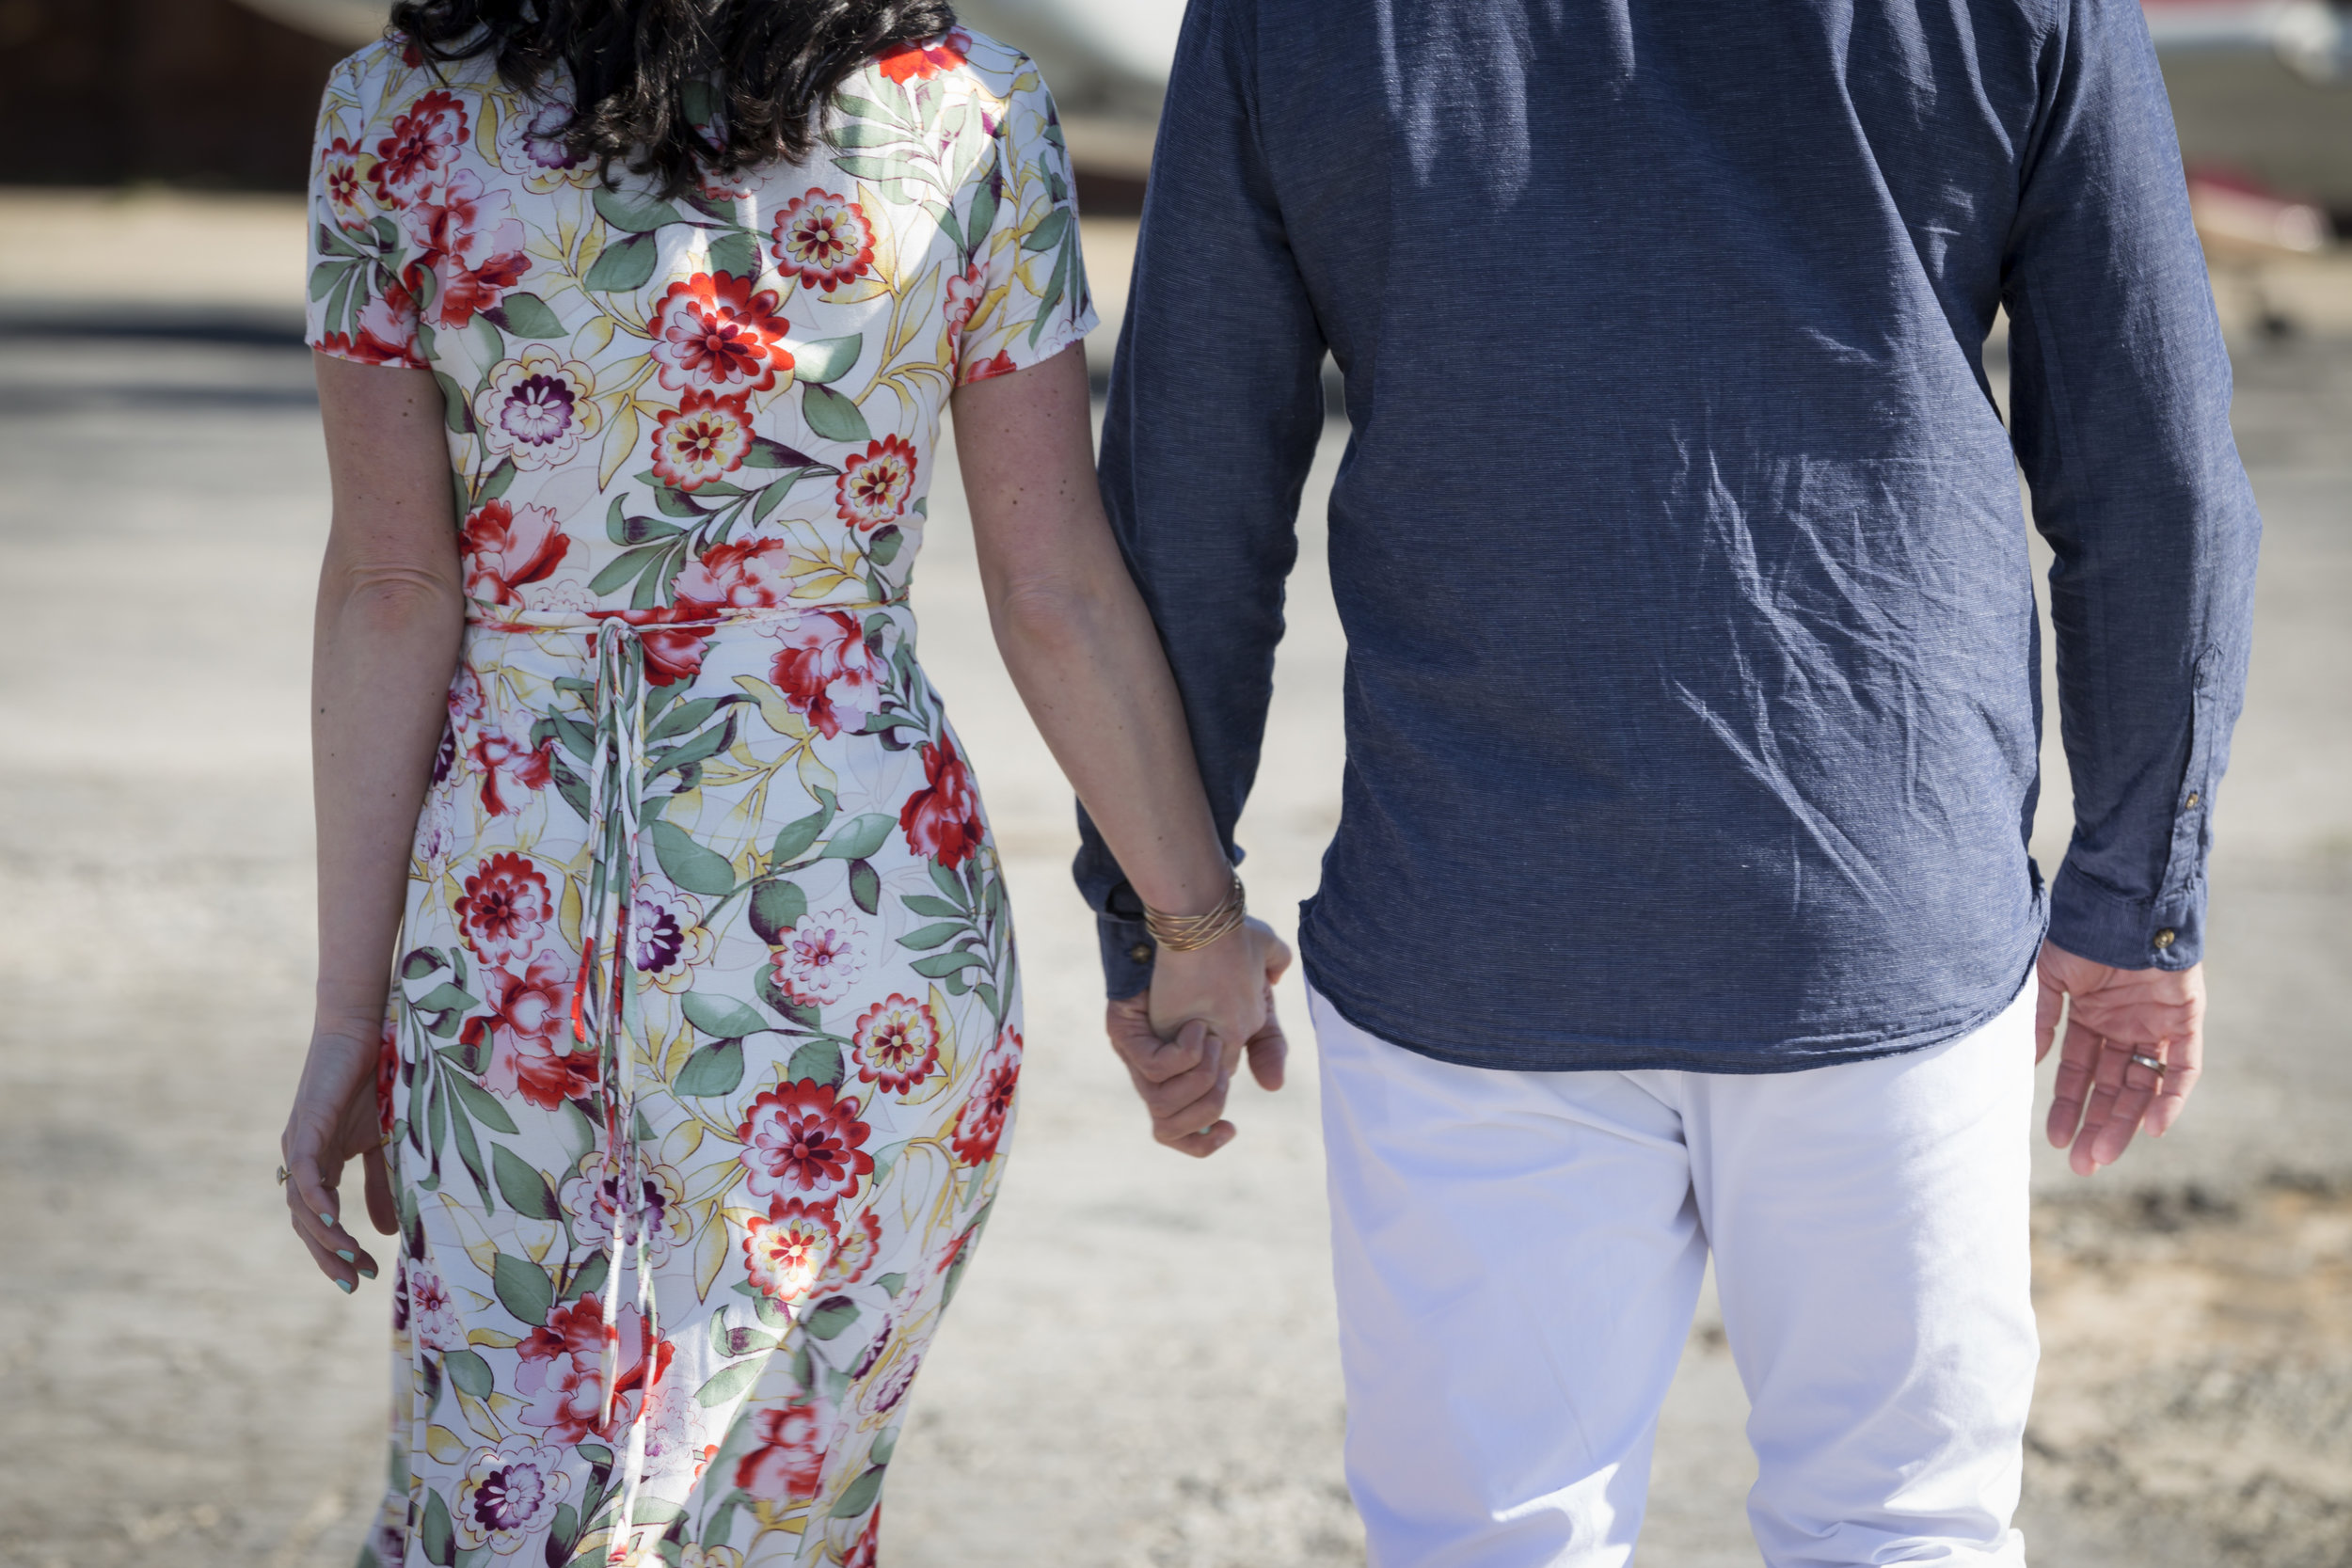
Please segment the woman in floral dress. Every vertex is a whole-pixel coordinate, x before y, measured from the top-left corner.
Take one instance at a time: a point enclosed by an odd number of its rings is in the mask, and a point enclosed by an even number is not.
[[[1023,1054],[1020,980],[1001,868],[965,756],[919,663],[907,595],[950,395],[992,604],[1015,680],[1148,901],[1181,913],[1215,909],[1232,886],[1158,645],[1093,499],[1081,339],[1092,322],[1060,128],[1034,65],[917,0],[634,0],[612,24],[544,21],[522,0],[443,0],[399,8],[399,32],[340,65],[325,95],[314,171],[310,301],[336,498],[318,618],[315,695],[321,873],[320,1016],[284,1145],[294,1220],[323,1271],[346,1291],[379,1267],[338,1220],[341,1166],[360,1160],[377,1228],[396,1236],[390,1494],[362,1563],[454,1568],[662,1560],[670,1568],[874,1562],[881,1493],[914,1374],[997,1193]],[[1202,1021],[1168,1047],[1173,1140],[1205,1150],[1232,1050],[1261,1020],[1268,942],[1253,936],[1163,962],[1154,1016]]]

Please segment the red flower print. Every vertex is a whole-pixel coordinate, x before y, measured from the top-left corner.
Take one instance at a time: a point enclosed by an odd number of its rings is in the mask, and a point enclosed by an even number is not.
[[[519,1359],[515,1385],[517,1392],[533,1397],[517,1417],[525,1424],[546,1429],[548,1437],[569,1444],[622,1431],[631,1424],[645,1399],[656,1391],[674,1356],[675,1345],[657,1338],[634,1304],[623,1304],[612,1340],[615,1373],[611,1423],[604,1422],[603,1366],[608,1338],[601,1301],[591,1293],[550,1313],[545,1325],[533,1328],[516,1348]]]
[[[707,629],[675,626],[675,622],[691,622],[707,619],[710,609],[681,598],[677,605],[665,609],[594,611],[596,618],[612,617],[637,628],[644,655],[646,678],[653,686],[668,686],[681,679],[691,681],[698,674],[707,645]]]
[[[365,227],[369,219],[362,204],[367,175],[375,161],[359,147],[345,138],[334,138],[321,153],[321,183],[339,226],[349,230]]]
[[[403,216],[403,226],[418,251],[406,275],[413,288],[415,268],[429,268],[439,283],[434,307],[437,323],[444,328],[463,328],[478,311],[492,309],[532,266],[524,252],[525,231],[505,191],[485,193],[478,177],[469,170],[457,170],[439,190],[424,194]]]
[[[753,445],[746,392],[729,398],[690,389],[684,395],[679,409],[661,412],[652,442],[652,466],[657,477],[675,489],[691,491],[720,479],[739,467]]]
[[[779,297],[773,291],[752,292],[751,279],[723,273],[695,275],[688,281],[674,283],[650,315],[651,349],[663,387],[730,392],[771,389],[780,372],[790,373],[795,360],[783,342],[790,327],[779,312]]]
[[[754,1430],[760,1446],[746,1453],[736,1465],[735,1485],[756,1497],[782,1504],[813,1497],[820,1478],[823,1460],[825,1425],[814,1395],[798,1399],[780,1408],[759,1410],[753,1415]]]
[[[877,1568],[879,1527],[882,1514],[882,1504],[878,1501],[870,1513],[866,1525],[841,1560],[842,1568]]]
[[[466,594],[477,601],[504,604],[519,601],[519,587],[546,579],[561,565],[574,546],[553,511],[546,507],[527,504],[517,510],[503,500],[490,500],[466,518],[460,539],[467,575]]]
[[[394,1023],[388,1018],[383,1026],[380,1040],[375,1085],[379,1133],[385,1139],[390,1139],[394,1119],[394,1098],[400,1062]]]
[[[520,976],[501,968],[483,972],[489,1011],[468,1019],[460,1034],[460,1043],[472,1048],[487,1040],[491,1055],[482,1080],[493,1092],[552,1111],[567,1099],[586,1098],[598,1082],[598,1057],[593,1050],[575,1050],[570,1019],[576,971],[555,951],[543,951]]]
[[[453,164],[469,133],[465,113],[457,98],[450,92],[436,89],[420,97],[394,120],[389,135],[376,145],[376,165],[367,173],[382,205],[403,209],[437,181]]]
[[[1023,1048],[1022,1037],[1017,1031],[1006,1030],[982,1065],[978,1080],[962,1106],[949,1135],[950,1144],[960,1157],[969,1165],[979,1165],[993,1156],[1008,1127],[1013,1107]]]
[[[787,574],[790,548],[785,539],[768,538],[713,546],[679,574],[675,585],[680,606],[691,608],[694,619],[708,619],[726,610],[771,608],[787,601],[792,585]]]
[[[772,248],[780,271],[797,275],[803,285],[829,293],[871,270],[874,231],[860,204],[814,187],[803,196],[794,198],[777,214],[771,227]]]
[[[840,1229],[835,1242],[832,1263],[832,1279],[840,1284],[853,1284],[865,1278],[878,1259],[881,1251],[881,1230],[879,1219],[870,1208],[859,1212],[855,1217]]]
[[[859,730],[879,703],[881,664],[866,644],[864,632],[853,616],[837,610],[803,613],[797,623],[776,634],[785,646],[772,664],[773,682],[790,708],[806,716],[813,727],[831,739],[846,729]]]
[[[778,1303],[787,1305],[804,1299],[824,1273],[835,1251],[837,1226],[832,1204],[811,1206],[795,1197],[774,1201],[768,1216],[750,1219],[743,1243],[750,1284]]]
[[[874,60],[885,76],[900,86],[914,80],[925,80],[964,64],[972,41],[970,34],[957,27],[931,40],[898,44],[878,54]]]
[[[546,787],[551,779],[552,739],[532,747],[526,736],[497,729],[486,729],[467,752],[481,773],[480,792],[483,807],[496,816],[517,814],[531,794]]]
[[[874,440],[864,453],[851,456],[836,483],[837,515],[863,531],[896,521],[904,512],[914,489],[917,458],[914,447],[895,434]]]
[[[360,309],[354,334],[326,333],[321,341],[323,351],[359,362],[405,368],[425,368],[416,349],[416,306],[407,289],[396,282],[388,285],[380,295],[371,295]]]
[[[966,368],[962,376],[962,384],[970,384],[1014,372],[1020,367],[1015,364],[1007,351],[1000,351],[991,358]]]
[[[951,738],[944,734],[938,741],[924,743],[921,753],[928,785],[911,794],[902,806],[899,822],[912,850],[952,869],[975,853],[987,832],[969,769],[961,758]]]
[[[944,311],[948,341],[951,352],[960,342],[986,291],[985,276],[980,265],[976,261],[962,274],[949,277],[946,283]]]
[[[801,1079],[759,1095],[737,1132],[744,1147],[739,1158],[748,1173],[747,1184],[755,1194],[772,1199],[799,1196],[811,1205],[829,1204],[853,1194],[873,1166],[872,1155],[862,1148],[870,1130],[858,1117],[860,1102],[854,1098],[837,1099],[834,1086]]]
[[[554,911],[548,882],[528,857],[509,851],[494,854],[464,881],[465,893],[453,905],[466,943],[486,963],[497,965],[528,959]]]
[[[866,1010],[852,1029],[852,1053],[862,1082],[876,1084],[882,1092],[899,1094],[921,1084],[938,1065],[939,1026],[929,1006],[896,993]]]

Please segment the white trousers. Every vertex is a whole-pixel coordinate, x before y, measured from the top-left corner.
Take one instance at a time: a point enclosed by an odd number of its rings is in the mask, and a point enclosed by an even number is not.
[[[1346,1473],[1368,1534],[1371,1568],[1599,1568],[1629,1562],[1643,1514],[1658,1412],[1681,1354],[1711,1246],[1729,1347],[1753,1405],[1747,1432],[1760,1466],[1747,1512],[1770,1568],[1922,1563],[2023,1565],[2023,1540],[2011,1528],[2038,1347],[2029,1294],[2027,1134],[2034,1084],[2031,989],[1992,1023],[1947,1044],[1873,1060],[1766,1076],[1654,1071],[1519,1072],[1458,1067],[1415,1054],[1359,1030],[1314,994],[1347,1414]]]

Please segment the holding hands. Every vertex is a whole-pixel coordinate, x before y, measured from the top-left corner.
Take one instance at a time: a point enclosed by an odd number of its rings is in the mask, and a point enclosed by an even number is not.
[[[1233,1071],[1246,1054],[1257,1084],[1270,1092],[1282,1084],[1287,1043],[1273,1006],[1272,987],[1291,964],[1290,948],[1262,921],[1250,918],[1242,929],[1195,951],[1160,950],[1148,991],[1109,1004],[1105,1028],[1152,1118],[1153,1136],[1162,1144],[1202,1159],[1230,1143],[1237,1130],[1222,1114]]]

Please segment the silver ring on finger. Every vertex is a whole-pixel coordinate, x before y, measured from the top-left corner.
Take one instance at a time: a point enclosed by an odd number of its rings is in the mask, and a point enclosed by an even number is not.
[[[282,1187],[287,1183],[290,1178],[290,1174],[286,1166],[280,1164],[276,1172],[276,1182]]]
[[[2159,1059],[2144,1053],[2133,1053],[2127,1056],[2127,1063],[2143,1067],[2162,1077],[2166,1070],[2166,1064]]]

